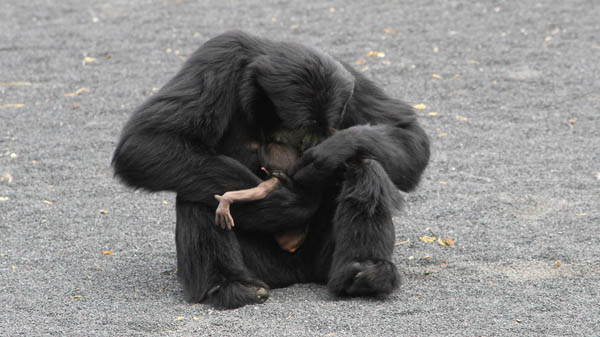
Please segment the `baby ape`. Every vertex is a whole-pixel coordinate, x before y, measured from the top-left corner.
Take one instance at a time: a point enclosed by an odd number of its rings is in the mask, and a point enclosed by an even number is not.
[[[391,214],[398,205],[397,190],[410,191],[416,187],[429,159],[429,142],[410,106],[385,94],[379,87],[349,66],[324,53],[299,44],[270,41],[235,30],[213,38],[195,51],[176,75],[136,110],[124,127],[113,158],[114,173],[127,185],[152,191],[176,191],[176,241],[178,276],[188,302],[208,302],[219,308],[232,308],[263,301],[268,295],[268,289],[303,282],[324,283],[333,294],[343,296],[366,296],[387,294],[399,286],[399,277],[395,265],[391,261],[395,234]],[[248,150],[248,144],[265,144],[278,128],[297,130],[309,139],[323,140],[306,145],[300,160],[288,174],[292,183],[277,187],[262,200],[232,204],[231,211],[235,221],[235,231],[224,230],[215,224],[216,195],[257,186],[261,181],[257,152]],[[308,224],[305,242],[292,254],[281,249],[273,238],[274,233],[301,231]],[[331,136],[330,128],[339,130]]]

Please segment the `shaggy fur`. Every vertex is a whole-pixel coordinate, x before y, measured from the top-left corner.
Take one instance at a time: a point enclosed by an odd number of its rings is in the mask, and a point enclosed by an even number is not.
[[[387,294],[399,286],[398,272],[391,261],[394,237],[392,213],[399,204],[396,187],[406,192],[415,188],[429,160],[429,142],[410,106],[387,95],[359,72],[323,53],[302,45],[266,40],[235,30],[213,38],[198,49],[171,80],[137,109],[124,127],[113,157],[114,173],[128,186],[153,191],[173,191],[177,193],[176,239],[178,275],[187,300],[191,302],[205,301],[221,308],[232,308],[264,301],[267,289],[302,282],[326,283],[333,294],[355,296]],[[291,129],[311,129],[328,139],[305,151],[296,167],[288,173],[291,182],[275,190],[263,200],[234,204],[231,209],[236,225],[233,231],[223,230],[214,224],[215,194],[255,187],[260,181],[260,167],[256,152],[248,151],[247,144],[264,142],[265,135],[281,127]],[[273,233],[301,228],[308,227],[307,240],[294,254],[281,250],[273,238]],[[331,136],[331,128],[339,130]]]

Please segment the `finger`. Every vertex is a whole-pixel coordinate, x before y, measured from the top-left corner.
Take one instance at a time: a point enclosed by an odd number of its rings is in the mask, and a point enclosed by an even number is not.
[[[228,223],[231,230],[234,226],[235,226],[234,221],[231,215],[229,214],[227,218],[228,218]]]
[[[214,198],[218,201],[220,202],[222,197],[223,196],[215,195],[214,194]]]
[[[221,216],[220,214],[219,219],[219,224],[222,230],[226,229],[226,222],[222,214]]]

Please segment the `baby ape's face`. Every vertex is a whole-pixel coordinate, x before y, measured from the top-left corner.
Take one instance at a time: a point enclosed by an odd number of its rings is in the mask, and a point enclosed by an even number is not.
[[[331,134],[314,125],[305,127],[292,129],[280,127],[273,131],[270,136],[272,142],[273,141],[290,145],[298,149],[301,153],[310,148],[318,144],[328,137]]]

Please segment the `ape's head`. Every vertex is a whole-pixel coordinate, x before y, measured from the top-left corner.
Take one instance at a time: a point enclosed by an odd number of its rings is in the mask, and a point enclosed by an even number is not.
[[[346,106],[352,95],[354,88],[354,77],[340,63],[324,53],[291,44],[285,44],[276,53],[257,57],[247,68],[251,71],[253,83],[265,98],[269,100],[275,115],[280,119],[280,126],[290,129],[304,129],[325,137],[331,134],[331,129],[338,127]]]

